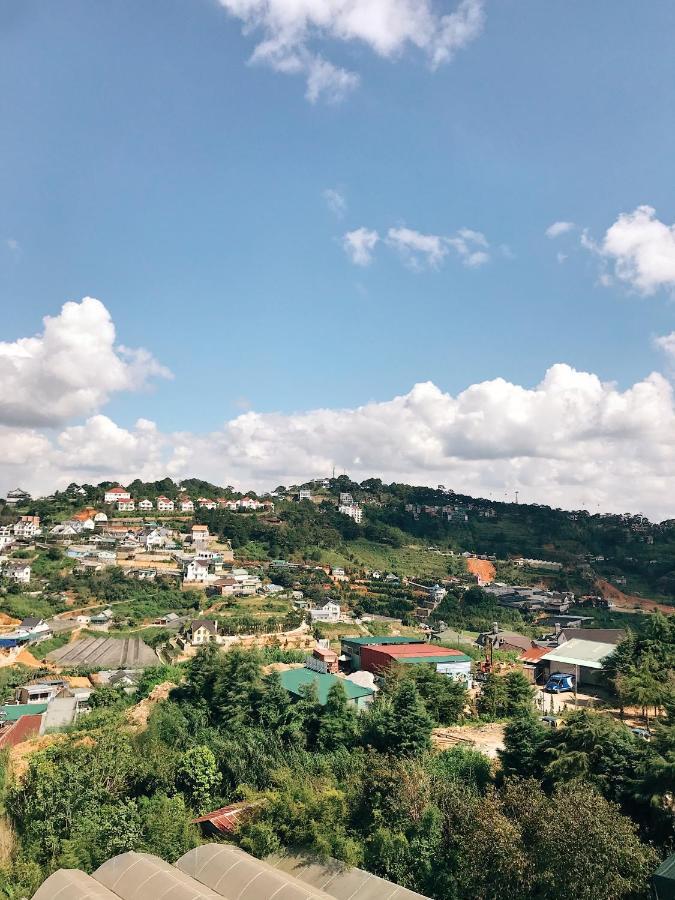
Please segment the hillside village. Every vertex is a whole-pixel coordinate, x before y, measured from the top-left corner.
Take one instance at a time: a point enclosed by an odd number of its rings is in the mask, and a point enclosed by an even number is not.
[[[673,523],[651,524],[642,517],[608,517],[491,503],[458,496],[441,486],[435,491],[371,481],[358,486],[342,476],[276,490],[260,497],[200,482],[74,485],[49,497],[34,498],[19,488],[8,492],[0,511],[0,750],[29,756],[65,729],[90,730],[106,703],[119,710],[135,709],[162,680],[178,686],[215,655],[224,662],[251,653],[298,714],[312,696],[322,717],[340,695],[347,711],[365,723],[376,715],[401,679],[415,684],[430,714],[429,745],[438,753],[471,746],[495,767],[510,750],[509,722],[524,703],[540,729],[556,732],[590,711],[608,717],[633,740],[651,745],[667,709],[666,690],[654,688],[671,670],[675,600],[669,586],[674,575],[666,566],[675,536]],[[647,681],[616,676],[617,655],[664,628],[670,635],[647,701]],[[532,522],[546,534],[539,540]]]

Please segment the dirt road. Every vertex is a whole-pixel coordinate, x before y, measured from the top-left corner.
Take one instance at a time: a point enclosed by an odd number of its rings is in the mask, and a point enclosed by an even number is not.
[[[652,600],[634,595],[626,594],[610,583],[602,579],[596,580],[596,587],[604,598],[613,601],[617,609],[629,610],[633,610],[637,607],[644,611],[649,611],[653,612],[658,610],[666,615],[671,615],[675,614],[675,606],[671,606]]]

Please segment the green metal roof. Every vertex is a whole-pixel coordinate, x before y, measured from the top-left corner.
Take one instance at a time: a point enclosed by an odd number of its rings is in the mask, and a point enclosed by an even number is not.
[[[436,664],[441,663],[463,663],[472,661],[469,656],[462,654],[458,654],[446,655],[440,654],[436,656],[408,657],[399,657],[395,658],[395,662],[410,664],[415,664],[432,663]]]
[[[14,705],[10,704],[2,707],[5,722],[15,722],[24,715],[39,715],[46,711],[48,703],[30,703],[28,704],[18,704]]]
[[[675,896],[675,854],[670,855],[655,872],[653,878],[653,886],[658,900],[672,900]]]
[[[348,680],[332,675],[315,672],[305,668],[283,670],[280,674],[281,685],[289,692],[298,696],[302,696],[302,688],[311,684],[316,684],[319,702],[322,705],[326,703],[330,688],[336,683],[341,683],[349,700],[373,695],[373,690],[358,685]]]
[[[419,643],[426,643],[425,638],[399,637],[378,637],[372,636],[358,637],[345,636],[341,638],[342,643],[354,644],[359,646],[370,645],[404,644]]]

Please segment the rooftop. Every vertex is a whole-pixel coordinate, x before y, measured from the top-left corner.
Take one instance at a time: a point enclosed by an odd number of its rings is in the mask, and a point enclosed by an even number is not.
[[[615,645],[606,643],[583,640],[573,639],[565,642],[558,647],[542,656],[541,659],[553,663],[562,663],[582,666],[595,669],[603,669],[602,661],[615,650]]]
[[[380,637],[371,636],[361,637],[344,636],[340,639],[344,643],[348,643],[361,646],[372,645],[418,644],[426,644],[425,638],[415,638],[399,636],[393,637],[388,637],[384,636]]]
[[[333,675],[314,672],[306,668],[297,668],[283,671],[280,674],[281,685],[289,692],[297,696],[302,696],[302,689],[312,684],[316,684],[319,703],[323,705],[327,700],[330,689],[334,684],[338,683],[342,685],[349,700],[373,695],[373,690],[357,685],[350,681]]]

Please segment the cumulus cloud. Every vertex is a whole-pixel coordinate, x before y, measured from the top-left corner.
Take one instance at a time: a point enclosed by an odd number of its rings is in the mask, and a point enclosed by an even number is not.
[[[548,238],[553,239],[571,231],[576,227],[573,222],[565,221],[556,221],[547,228],[545,233]]]
[[[358,75],[332,63],[314,49],[316,44],[339,41],[362,43],[382,58],[393,59],[410,47],[425,54],[432,68],[448,62],[457,52],[480,35],[484,24],[484,0],[462,0],[451,13],[437,13],[431,0],[218,0],[224,9],[243,23],[245,34],[259,33],[261,39],[254,50],[250,61],[267,65],[279,72],[304,75],[307,83],[306,96],[312,103],[321,98],[340,100],[358,85]]]
[[[653,342],[656,348],[663,352],[672,364],[675,364],[675,331],[665,335],[655,337]]]
[[[6,239],[6,245],[9,250],[14,254],[18,253],[20,250],[20,246],[19,241],[13,238]]]
[[[658,219],[654,208],[643,204],[632,212],[620,214],[617,219],[609,228],[600,242],[595,241],[586,231],[581,236],[581,245],[599,257],[605,265],[600,274],[600,282],[608,287],[615,279],[629,285],[643,295],[651,295],[661,288],[675,288],[675,225],[668,225]]]
[[[453,235],[447,236],[426,233],[404,226],[389,228],[384,242],[397,253],[408,267],[416,271],[439,268],[451,249],[456,252],[463,264],[469,267],[478,267],[489,261],[488,242],[482,233],[466,228],[461,229]],[[344,248],[354,263],[361,265],[365,265],[371,262],[375,246],[378,240],[377,232],[361,228],[356,231],[347,233],[343,240]],[[355,253],[354,242],[360,252],[367,237],[370,241],[365,253]]]
[[[143,389],[152,377],[169,377],[170,373],[146,350],[115,346],[115,327],[105,306],[98,299],[86,298],[79,302],[67,302],[57,316],[44,318],[41,334],[11,342],[0,342],[0,424],[12,426],[54,426],[99,409],[114,392]]]
[[[245,412],[210,433],[162,433],[151,421],[139,420],[133,428],[124,429],[102,414],[93,415],[85,423],[67,426],[53,439],[33,429],[0,428],[0,489],[21,485],[34,490],[50,491],[73,481],[156,479],[168,474],[178,479],[194,474],[219,483],[235,483],[242,488],[268,489],[278,483],[292,483],[343,468],[358,480],[374,475],[393,480],[432,484],[445,483],[459,491],[502,499],[505,493],[518,489],[523,500],[565,507],[641,512],[658,519],[675,516],[675,405],[671,384],[656,372],[625,390],[562,363],[551,367],[538,385],[528,388],[500,378],[474,384],[453,396],[430,382],[416,384],[407,394],[353,408],[312,410],[293,414]]]
[[[345,197],[340,191],[334,188],[328,188],[323,191],[322,196],[329,210],[339,218],[343,217],[347,208],[347,203]]]
[[[379,236],[377,231],[362,227],[346,233],[343,237],[343,246],[345,251],[353,263],[360,266],[366,266],[371,263],[373,256],[373,251],[379,240]]]

